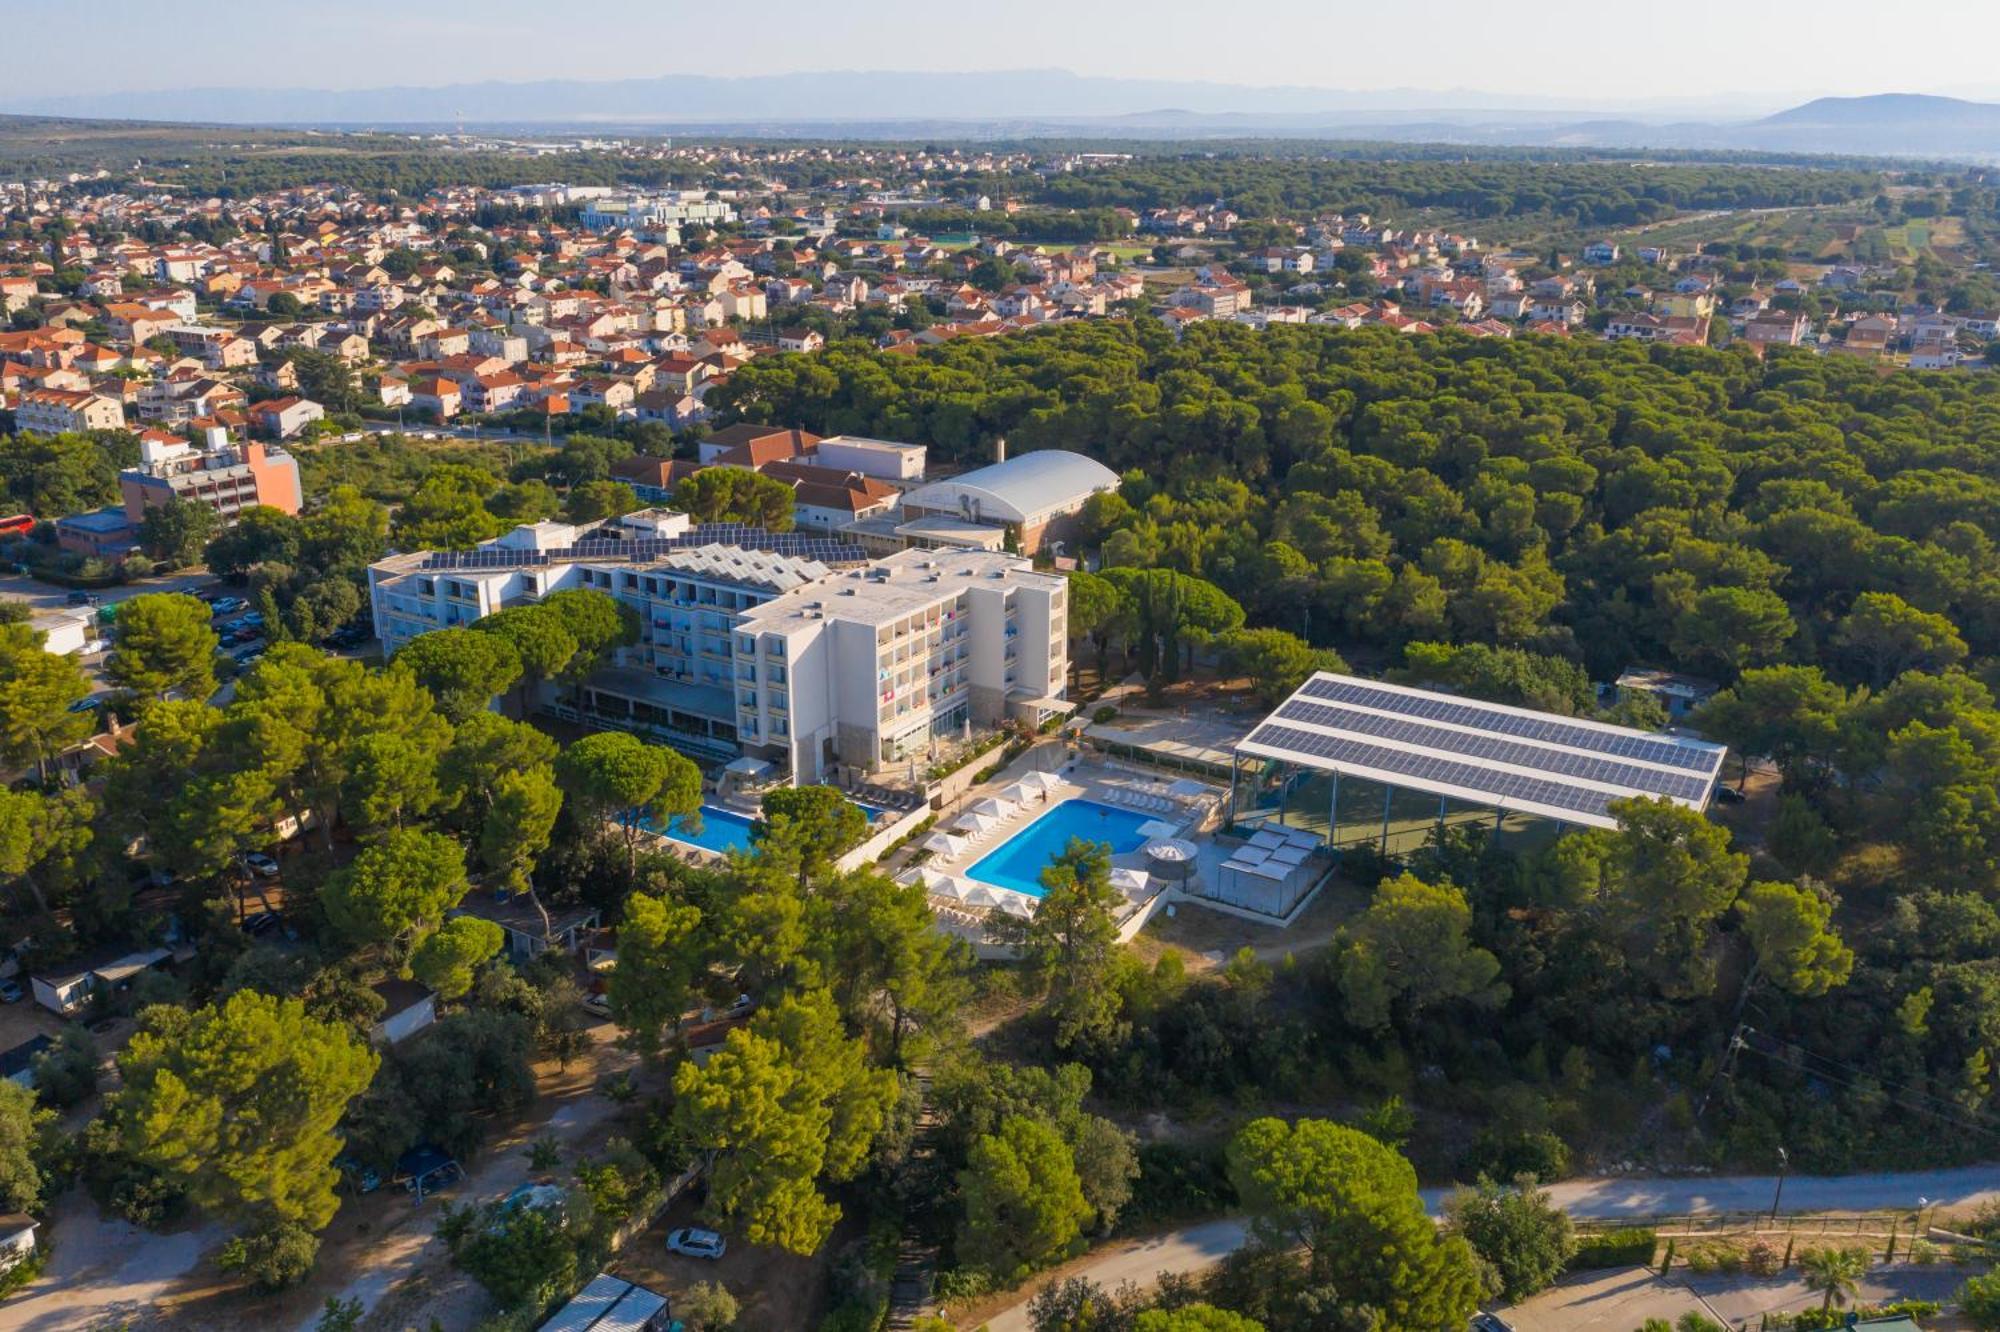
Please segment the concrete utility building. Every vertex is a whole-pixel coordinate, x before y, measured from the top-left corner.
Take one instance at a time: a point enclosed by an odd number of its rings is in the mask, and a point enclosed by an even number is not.
[[[994,540],[1024,554],[1038,553],[1049,540],[1065,538],[1073,520],[1093,495],[1116,490],[1120,478],[1103,465],[1080,454],[1059,450],[1044,450],[1024,454],[910,490],[903,497],[900,529],[911,539],[909,544],[986,544],[948,539],[944,534],[962,527],[985,530]],[[945,520],[934,534],[920,526],[926,520]]]
[[[1569,827],[1616,827],[1608,805],[1625,798],[1665,798],[1697,811],[1707,808],[1726,752],[1720,745],[1321,671],[1315,674],[1236,746],[1231,805],[1234,826],[1247,831],[1266,825],[1312,831],[1335,850],[1366,845],[1394,855],[1414,852],[1440,827],[1474,826],[1503,841],[1532,843]]]

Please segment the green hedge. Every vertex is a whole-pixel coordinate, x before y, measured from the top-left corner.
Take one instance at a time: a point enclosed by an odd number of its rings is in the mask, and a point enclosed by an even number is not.
[[[1644,1265],[1651,1265],[1657,1242],[1655,1232],[1650,1228],[1625,1227],[1585,1234],[1579,1237],[1577,1249],[1569,1264],[1571,1270],[1581,1270]]]
[[[1785,1328],[1795,1332],[1820,1332],[1847,1327],[1850,1313],[1863,1321],[1882,1318],[1907,1317],[1913,1320],[1935,1316],[1941,1307],[1936,1301],[1908,1300],[1879,1306],[1865,1305],[1851,1309],[1807,1309],[1791,1316],[1773,1315],[1770,1324],[1773,1329]]]

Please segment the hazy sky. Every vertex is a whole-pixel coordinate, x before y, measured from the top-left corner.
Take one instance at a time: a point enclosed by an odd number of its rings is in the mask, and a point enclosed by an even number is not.
[[[178,86],[354,88],[547,78],[605,79],[699,71],[719,75],[844,68],[949,70],[1060,67],[1088,74],[1355,89],[1420,88],[1511,93],[1604,104],[1740,96],[1776,105],[1792,93],[1940,92],[1999,94],[2000,4],[1992,0],[1937,0],[1904,6],[1876,0],[1431,0],[1419,5],[1348,0],[1262,0],[1220,7],[1208,0],[1151,0],[1107,6],[1027,0],[886,7],[766,0],[739,5],[661,0],[571,4],[541,0],[339,0],[0,0],[0,41],[10,95],[166,89]]]

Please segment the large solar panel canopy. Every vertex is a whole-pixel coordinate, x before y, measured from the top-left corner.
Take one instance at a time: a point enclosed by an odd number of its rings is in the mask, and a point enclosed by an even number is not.
[[[1315,674],[1235,747],[1238,753],[1575,824],[1614,827],[1608,804],[1624,798],[1664,797],[1695,810],[1705,809],[1724,761],[1725,747],[1695,739],[1647,732],[1410,687],[1323,672]]]

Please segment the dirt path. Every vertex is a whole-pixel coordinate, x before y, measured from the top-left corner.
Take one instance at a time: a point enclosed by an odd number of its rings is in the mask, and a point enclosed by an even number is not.
[[[312,1312],[296,1325],[298,1332],[313,1332],[325,1297],[359,1301],[368,1314],[363,1327],[427,1327],[434,1317],[450,1332],[478,1321],[485,1299],[465,1300],[460,1283],[443,1278],[449,1270],[448,1252],[435,1230],[443,1209],[427,1203],[406,1208],[397,1229],[372,1240],[368,1265],[337,1290],[316,1292]],[[595,1029],[600,1042],[588,1076],[567,1078],[569,1093],[550,1100],[554,1108],[547,1118],[486,1147],[469,1171],[465,1181],[449,1191],[449,1201],[460,1205],[491,1200],[528,1181],[533,1172],[524,1149],[527,1142],[547,1135],[561,1144],[566,1162],[594,1142],[599,1130],[618,1114],[619,1105],[594,1091],[595,1078],[635,1067],[637,1058],[611,1042],[616,1030],[607,1025]],[[454,1290],[454,1299],[440,1300],[440,1290]]]
[[[435,1230],[442,1208],[437,1200],[414,1205],[398,1190],[349,1201],[324,1236],[317,1278],[277,1298],[256,1298],[215,1270],[210,1259],[230,1230],[217,1224],[158,1234],[100,1214],[87,1193],[73,1189],[56,1202],[45,1230],[54,1252],[48,1272],[0,1308],[0,1332],[94,1332],[108,1325],[144,1329],[200,1329],[204,1332],[257,1332],[288,1328],[312,1332],[328,1297],[358,1300],[372,1315],[364,1327],[427,1327],[435,1316],[448,1332],[470,1328],[488,1307],[484,1294],[453,1268]],[[552,1065],[538,1065],[539,1099],[526,1119],[494,1137],[473,1161],[466,1180],[443,1196],[460,1205],[501,1195],[531,1177],[524,1144],[547,1135],[559,1140],[567,1163],[601,1146],[620,1107],[594,1090],[599,1077],[636,1066],[636,1057],[615,1044],[616,1028],[601,1023],[593,1056],[562,1073]]]
[[[224,1238],[226,1230],[217,1225],[157,1235],[118,1219],[102,1217],[87,1193],[73,1189],[55,1204],[46,1229],[53,1237],[51,1263],[39,1281],[0,1308],[0,1332],[85,1332],[125,1318],[137,1325],[154,1311],[161,1296],[196,1268],[205,1252]]]

